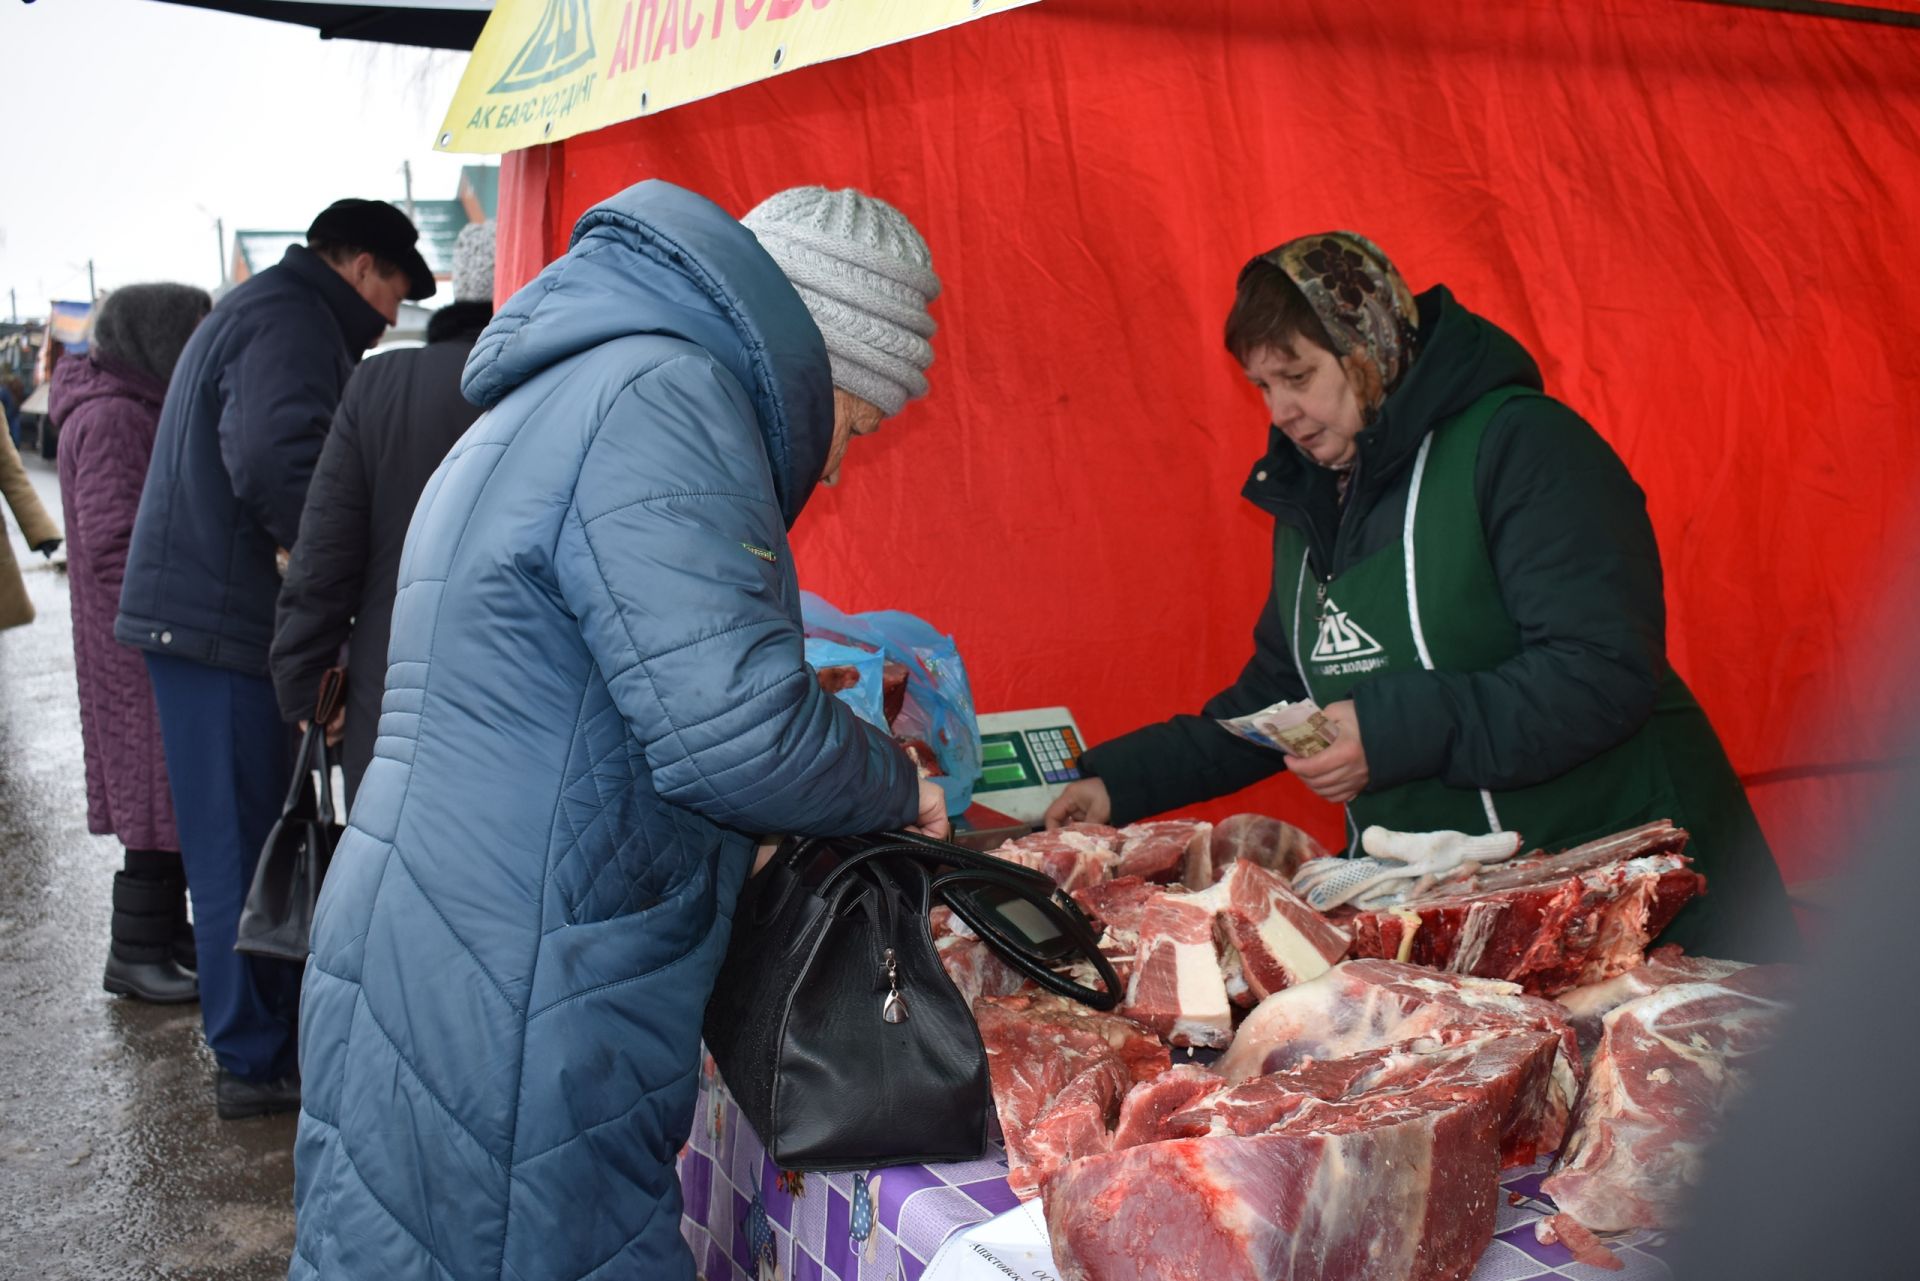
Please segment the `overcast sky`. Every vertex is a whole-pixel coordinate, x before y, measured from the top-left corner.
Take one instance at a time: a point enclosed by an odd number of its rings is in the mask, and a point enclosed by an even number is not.
[[[0,98],[7,128],[0,136],[0,319],[14,289],[21,317],[45,315],[48,299],[85,299],[90,257],[100,291],[138,281],[175,280],[211,288],[220,282],[214,218],[224,218],[229,237],[235,228],[304,228],[318,210],[342,195],[401,200],[403,161],[411,161],[415,199],[452,199],[462,164],[496,158],[436,154],[431,147],[467,55],[318,38],[312,30],[146,0],[0,0]]]

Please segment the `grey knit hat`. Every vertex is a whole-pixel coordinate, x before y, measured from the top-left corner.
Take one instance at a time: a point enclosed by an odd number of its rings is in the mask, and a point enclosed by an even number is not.
[[[907,218],[891,205],[856,190],[808,186],[788,189],[766,199],[742,219],[782,268],[825,337],[835,386],[869,402],[889,417],[929,389],[924,373],[934,357],[929,340],[937,328],[926,307],[941,291],[925,241]]]
[[[452,281],[455,302],[492,302],[494,297],[495,225],[492,219],[463,227],[458,234],[453,252]]]
[[[213,302],[206,290],[182,284],[155,283],[122,286],[108,294],[93,313],[90,340],[96,350],[165,382],[169,380],[183,348],[199,323],[208,315]]]

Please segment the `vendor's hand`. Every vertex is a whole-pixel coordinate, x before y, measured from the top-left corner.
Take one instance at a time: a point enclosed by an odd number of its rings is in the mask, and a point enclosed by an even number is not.
[[[1070,783],[1049,807],[1044,816],[1045,828],[1052,830],[1071,822],[1106,824],[1112,813],[1111,799],[1105,782],[1096,776]]]
[[[1360,794],[1369,780],[1369,772],[1354,704],[1351,700],[1343,700],[1324,708],[1323,713],[1338,731],[1332,746],[1309,757],[1287,756],[1287,768],[1316,794],[1331,802],[1344,805]]]
[[[951,834],[951,826],[946,811],[946,794],[939,784],[929,779],[920,779],[919,784],[919,815],[907,830],[938,839],[945,839]]]

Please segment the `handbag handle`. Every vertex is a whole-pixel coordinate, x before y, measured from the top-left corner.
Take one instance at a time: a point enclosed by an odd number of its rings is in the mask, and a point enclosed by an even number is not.
[[[325,738],[325,727],[339,710],[344,690],[344,669],[335,665],[323,674],[317,697],[314,715],[302,735],[288,792],[283,804],[282,818],[290,818],[300,814],[304,803],[314,798],[310,775],[317,769],[320,781],[315,816],[318,821],[330,825],[337,821],[331,782],[332,755]]]
[[[331,826],[338,822],[332,786],[332,751],[327,744],[322,731],[314,748],[319,781],[318,820],[324,824]]]
[[[944,903],[1009,964],[1050,991],[1103,1011],[1114,1009],[1124,996],[1117,973],[1101,949],[1090,923],[1068,893],[1057,888],[1044,899],[1031,895],[1019,881],[990,868],[948,872],[936,878],[932,887]],[[958,884],[976,885],[984,883],[1006,889],[1043,912],[1066,937],[1077,953],[1092,965],[1103,987],[1092,988],[1065,977],[1034,956],[1016,937],[999,927],[993,915],[975,910],[972,899],[948,890]]]
[[[921,860],[976,871],[1003,873],[1022,883],[1026,890],[1048,897],[1057,891],[1056,883],[1043,872],[987,854],[916,833],[896,831],[856,839],[875,843],[843,859],[839,867],[827,876],[820,887],[823,892],[848,869],[869,858],[885,854],[907,853]],[[802,849],[812,848],[815,841],[803,842]],[[844,841],[848,838],[816,838]]]
[[[317,750],[324,756],[324,726],[316,720],[303,733],[295,755],[295,762],[289,787],[281,813],[282,819],[289,819],[302,815],[304,806],[311,804],[314,798],[311,782],[314,755]]]
[[[345,683],[345,668],[336,665],[327,669],[323,674],[317,695],[313,729],[321,729],[315,748],[319,778],[319,820],[331,826],[337,822],[331,779],[333,761],[331,748],[326,741],[323,727],[332,721],[339,710],[344,697]]]
[[[824,897],[840,879],[865,862],[891,855],[906,855],[919,861],[959,869],[935,876],[930,887],[976,934],[1021,973],[1051,991],[1101,1010],[1111,1010],[1122,1000],[1121,984],[1110,962],[1100,950],[1090,922],[1074,900],[1042,872],[932,838],[906,832],[893,832],[867,839],[876,843],[846,856],[815,891]],[[1044,913],[1084,958],[1092,964],[1105,990],[1087,987],[1056,972],[964,896],[948,892],[948,887],[964,882],[991,884],[1016,896]],[[805,841],[796,851],[796,857],[815,845]]]

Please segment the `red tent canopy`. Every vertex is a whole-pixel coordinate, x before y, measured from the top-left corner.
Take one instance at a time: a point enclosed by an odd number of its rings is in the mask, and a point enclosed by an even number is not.
[[[985,710],[1066,702],[1095,740],[1198,703],[1237,674],[1266,585],[1270,523],[1236,495],[1265,438],[1265,416],[1218,340],[1237,267],[1249,256],[1295,234],[1342,226],[1383,245],[1418,290],[1438,281],[1531,346],[1550,384],[1615,444],[1647,491],[1666,561],[1672,660],[1707,706],[1748,782],[1790,880],[1831,872],[1845,853],[1847,819],[1917,721],[1913,681],[1890,664],[1920,618],[1893,605],[1895,577],[1912,564],[1920,470],[1920,320],[1906,292],[1920,276],[1920,31],[1669,0],[1605,0],[1540,4],[1052,0],[510,158],[502,188],[503,284],[517,285],[564,248],[571,221],[594,202],[644,176],[666,176],[741,212],[788,184],[858,185],[899,205],[923,228],[944,281],[932,394],[853,452],[842,488],[818,495],[795,533],[803,583],[848,609],[910,609],[957,635]],[[1284,778],[1207,809],[1261,808],[1338,839],[1334,812]]]

